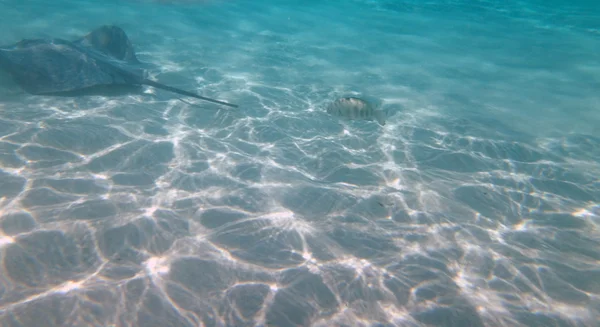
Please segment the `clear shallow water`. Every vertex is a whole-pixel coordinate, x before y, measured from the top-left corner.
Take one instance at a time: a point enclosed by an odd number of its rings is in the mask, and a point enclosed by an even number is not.
[[[594,2],[567,5],[537,1],[329,1],[279,1],[267,3],[244,1],[140,1],[0,2],[2,44],[43,36],[75,38],[103,24],[119,24],[130,37],[141,60],[157,66],[152,73],[159,81],[239,104],[238,111],[188,99],[199,106],[190,106],[163,92],[136,96],[57,98],[26,95],[3,80],[0,104],[0,318],[1,326],[598,326],[600,311],[600,183],[599,84],[600,13]],[[381,99],[390,115],[384,128],[368,122],[344,122],[324,114],[324,106],[336,96],[359,91]]]

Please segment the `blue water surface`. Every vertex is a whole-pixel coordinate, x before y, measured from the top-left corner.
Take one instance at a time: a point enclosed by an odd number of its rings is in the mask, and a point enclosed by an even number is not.
[[[594,1],[468,0],[205,1],[93,0],[0,0],[0,46],[28,38],[77,38],[104,24],[116,24],[128,34],[140,60],[151,64],[150,76],[163,83],[240,105],[230,108],[148,88],[140,94],[57,97],[28,95],[0,71],[0,325],[4,327],[55,326],[403,326],[600,326],[600,5]],[[371,121],[350,121],[325,113],[326,104],[346,94],[379,99],[388,116],[385,127]]]

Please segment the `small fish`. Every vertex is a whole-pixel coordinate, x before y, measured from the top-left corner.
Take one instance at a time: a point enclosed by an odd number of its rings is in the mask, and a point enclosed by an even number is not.
[[[385,112],[367,101],[356,97],[344,97],[338,99],[329,105],[326,110],[328,114],[352,120],[366,120],[371,121],[376,120],[381,126],[385,125]]]

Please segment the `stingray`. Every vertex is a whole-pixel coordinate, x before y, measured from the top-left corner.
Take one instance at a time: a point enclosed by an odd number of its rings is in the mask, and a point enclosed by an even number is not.
[[[0,68],[8,72],[19,87],[28,93],[36,95],[73,95],[102,90],[106,91],[120,87],[124,89],[145,85],[186,96],[237,108],[237,105],[201,96],[195,93],[169,86],[149,79],[147,71],[137,57],[134,51],[132,44],[124,31],[119,26],[105,25],[92,31],[88,34],[78,39],[71,41],[57,38],[43,39],[24,39],[14,44],[6,46],[0,46]]]

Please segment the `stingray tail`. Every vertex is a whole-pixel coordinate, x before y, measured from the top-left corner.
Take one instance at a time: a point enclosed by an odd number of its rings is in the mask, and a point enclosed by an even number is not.
[[[239,106],[234,104],[233,104],[214,99],[209,98],[201,96],[195,93],[168,86],[163,84],[146,79],[143,84],[149,85],[157,88],[169,91],[179,94],[207,101],[224,105],[236,108]]]

